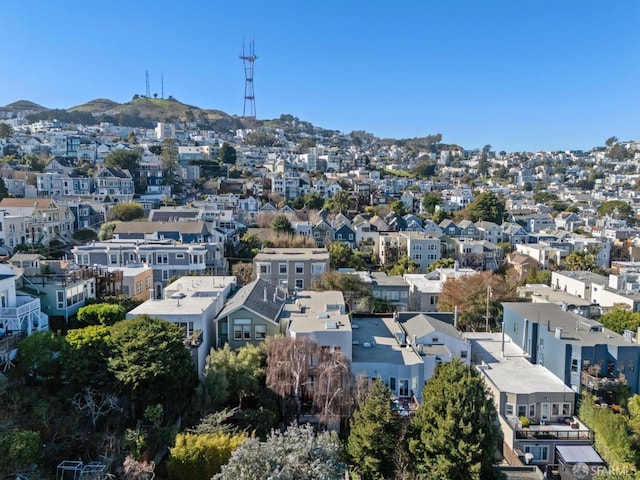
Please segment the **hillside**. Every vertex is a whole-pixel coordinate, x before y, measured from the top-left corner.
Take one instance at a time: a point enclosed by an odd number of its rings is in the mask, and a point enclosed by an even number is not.
[[[47,108],[33,102],[25,100],[20,100],[15,102],[14,102],[3,107],[4,109],[9,110],[17,111],[24,110],[32,111],[41,110],[47,110]]]
[[[75,106],[68,109],[69,112],[88,112],[97,115],[116,108],[120,105],[116,102],[108,99],[104,99],[100,98],[91,101],[84,104]]]

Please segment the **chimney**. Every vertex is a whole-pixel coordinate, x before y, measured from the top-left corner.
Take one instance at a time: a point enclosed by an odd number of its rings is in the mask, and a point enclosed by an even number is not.
[[[267,289],[268,288],[264,287],[264,293],[263,298],[264,302],[267,302]]]
[[[562,338],[563,328],[561,327],[556,327],[555,332],[555,338],[560,339]]]

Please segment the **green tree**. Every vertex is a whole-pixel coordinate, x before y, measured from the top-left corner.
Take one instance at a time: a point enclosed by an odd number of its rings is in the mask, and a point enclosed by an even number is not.
[[[323,432],[315,433],[310,425],[299,426],[291,425],[284,433],[274,430],[264,443],[255,438],[250,438],[234,451],[228,463],[222,467],[221,473],[214,476],[212,480],[273,480],[277,479],[316,480],[334,480],[343,478],[346,470],[345,466],[340,460],[341,444],[335,433]]]
[[[295,231],[289,219],[283,214],[278,214],[272,222],[271,227],[277,235],[283,234],[286,235],[293,235]]]
[[[611,136],[613,137],[609,137],[605,142],[605,145],[610,148],[614,146],[617,142],[618,144],[618,138],[615,136]]]
[[[39,432],[18,428],[13,428],[7,431],[0,431],[0,451],[3,453],[0,456],[0,476],[3,478],[22,478],[22,475],[16,475],[19,471],[26,470],[37,461],[41,442]]]
[[[380,379],[374,379],[364,401],[355,412],[350,421],[350,430],[346,445],[346,451],[352,461],[358,468],[363,480],[370,480],[386,478],[392,478],[394,471],[394,455],[402,429],[401,417],[391,409],[391,391],[384,385]]]
[[[9,193],[6,185],[4,179],[0,177],[0,200],[4,198],[5,198],[9,197]]]
[[[144,315],[132,319],[119,322],[110,328],[113,355],[109,360],[109,369],[122,387],[133,395],[145,406],[165,401],[170,402],[179,402],[189,397],[197,383],[197,377],[191,357],[184,345],[183,332],[179,326],[161,319]]]
[[[593,271],[598,269],[595,259],[594,255],[588,251],[584,250],[573,250],[565,259],[566,266],[568,270],[577,271],[582,271],[586,270]]]
[[[539,190],[534,193],[533,197],[535,204],[545,204],[553,202],[558,200],[558,196],[555,194],[547,192],[543,190]],[[543,183],[537,183],[536,188],[540,186],[544,187]]]
[[[353,251],[351,247],[347,242],[335,241],[328,244],[328,249],[330,260],[330,267],[334,269],[351,267],[351,264],[353,256]]]
[[[73,239],[79,242],[87,242],[98,239],[97,234],[94,229],[88,228],[82,228],[77,230],[73,234]]]
[[[224,164],[231,165],[235,165],[237,160],[237,153],[235,148],[226,142],[224,142],[221,147],[219,153],[219,160]]]
[[[478,372],[457,360],[448,364],[444,363],[437,366],[433,375],[426,383],[423,392],[422,402],[411,422],[408,434],[408,449],[413,469],[420,477],[435,480],[486,480],[502,478],[494,466],[496,460],[497,446],[501,438],[501,432],[496,420],[497,415],[495,406]]]
[[[108,303],[95,303],[80,308],[77,314],[77,320],[80,325],[98,325],[111,326],[117,322],[125,319],[126,313],[125,309],[120,305]]]
[[[640,312],[631,312],[626,305],[616,305],[612,311],[601,316],[599,320],[603,325],[604,327],[621,334],[626,330],[630,330],[634,332],[637,332],[640,325]]]
[[[427,214],[432,215],[435,211],[437,205],[442,205],[443,201],[442,195],[438,192],[429,192],[424,195],[422,201],[422,205],[424,210]]]
[[[120,222],[116,221],[112,221],[110,222],[106,222],[102,224],[98,233],[98,239],[102,241],[107,240],[113,238],[113,232],[116,226]]]
[[[404,204],[401,200],[396,200],[391,203],[390,206],[391,211],[395,212],[398,216],[403,216],[407,214],[407,210]]]
[[[455,259],[450,257],[444,257],[439,259],[438,259],[431,263],[427,268],[427,272],[433,271],[439,268],[453,268],[455,265]]]
[[[19,346],[17,358],[17,365],[19,372],[23,374],[29,381],[55,381],[59,379],[61,372],[60,354],[63,348],[64,342],[63,338],[58,333],[51,331],[39,331],[33,333],[21,341]]]
[[[138,150],[115,150],[106,156],[104,160],[104,167],[111,167],[130,171],[129,172],[135,179],[138,175],[141,156]]]
[[[597,211],[600,216],[608,216],[617,219],[622,219],[627,221],[632,222],[634,218],[634,211],[630,204],[622,200],[611,200],[613,201],[603,202]]]
[[[9,124],[2,122],[0,122],[0,138],[11,138],[13,135],[13,129]]]
[[[115,205],[110,211],[110,217],[112,221],[125,221],[125,222],[137,220],[144,218],[145,214],[142,204],[135,202],[123,202]]]
[[[387,275],[403,275],[407,273],[413,273],[418,269],[419,265],[408,257],[407,255],[402,255],[395,264],[386,270]]]
[[[108,369],[108,360],[111,354],[109,330],[107,326],[101,325],[93,325],[78,329],[73,329],[68,331],[62,351],[61,359],[65,378],[74,385],[102,388],[113,384],[113,377]]]
[[[434,161],[426,160],[421,160],[415,164],[411,172],[416,178],[425,179],[431,178],[435,175],[436,171],[436,164]]]
[[[180,177],[178,171],[179,166],[178,161],[178,150],[172,138],[166,138],[162,144],[162,149],[161,158],[163,169],[164,180],[166,185],[177,185],[180,181]]]
[[[475,222],[480,220],[492,222],[501,225],[506,215],[506,205],[503,197],[490,192],[482,192],[468,205],[466,209],[469,213],[472,221]]]
[[[166,463],[170,479],[178,479],[209,480],[215,474],[219,473],[222,466],[226,464],[235,450],[246,441],[247,435],[243,433],[239,434],[223,433],[197,434],[187,433],[181,433],[176,436],[175,444],[170,450],[170,456]]]
[[[349,192],[343,190],[339,190],[334,195],[326,200],[324,205],[324,209],[332,213],[337,214],[339,213],[346,214],[350,207],[351,203],[351,196]]]

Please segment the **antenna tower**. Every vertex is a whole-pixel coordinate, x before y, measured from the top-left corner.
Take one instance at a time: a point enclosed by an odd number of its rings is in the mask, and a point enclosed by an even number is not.
[[[150,98],[151,94],[150,93],[150,85],[149,76],[149,72],[148,70],[145,72],[146,76],[146,97],[149,98]]]
[[[245,89],[244,96],[243,117],[256,118],[255,100],[253,79],[254,73],[254,61],[258,58],[255,54],[254,41],[253,38],[249,41],[248,52],[245,52],[245,46],[243,41],[243,50],[240,58],[243,62],[245,74]]]

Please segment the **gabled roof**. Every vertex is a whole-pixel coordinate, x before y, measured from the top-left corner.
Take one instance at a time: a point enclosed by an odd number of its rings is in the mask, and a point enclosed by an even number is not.
[[[285,302],[285,293],[273,285],[261,279],[257,279],[243,287],[232,297],[228,300],[225,306],[218,316],[220,318],[227,316],[241,308],[245,308],[258,315],[272,322],[277,324],[280,312]]]
[[[5,198],[0,201],[0,208],[27,208],[44,209],[57,208],[57,205],[53,199],[41,198],[31,199],[33,198]]]
[[[399,314],[398,319],[409,336],[415,335],[418,339],[435,332],[447,335],[454,338],[460,338],[461,334],[453,325],[428,314],[414,312],[413,314],[407,312],[403,314]]]
[[[119,168],[109,167],[105,167],[97,173],[98,177],[110,176],[118,178],[123,178],[128,179],[132,178],[128,170],[124,170]]]

